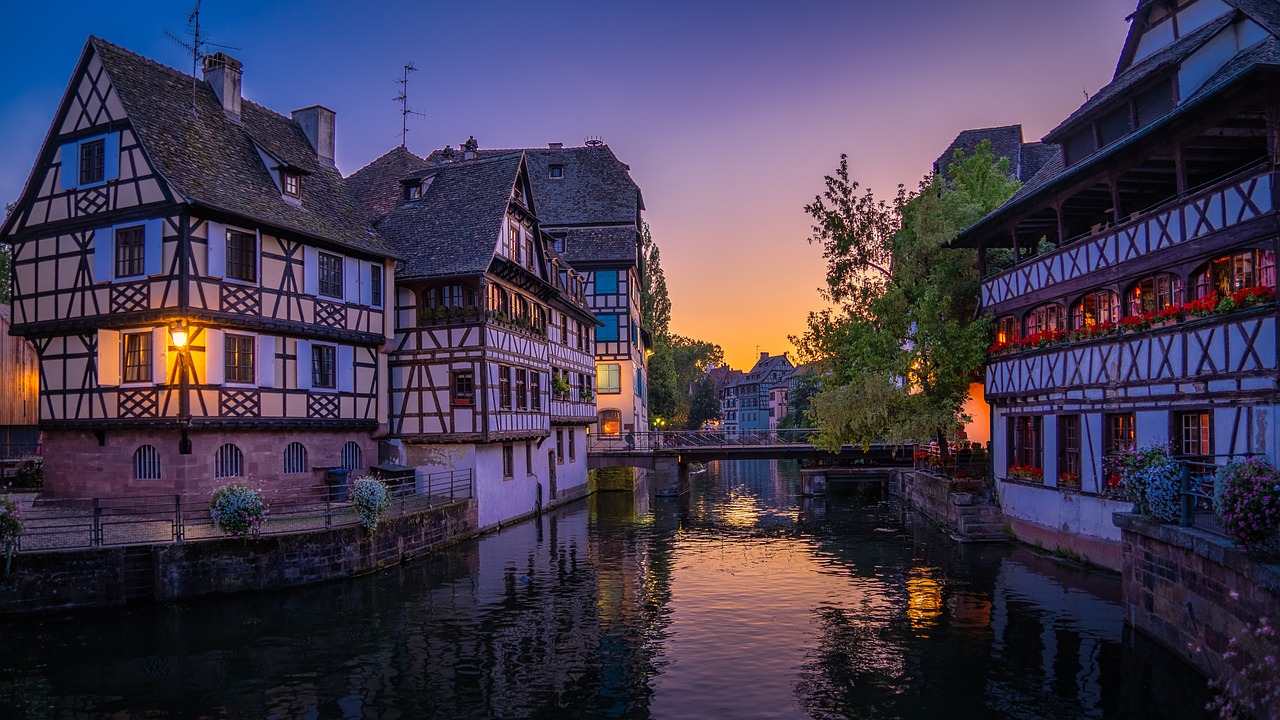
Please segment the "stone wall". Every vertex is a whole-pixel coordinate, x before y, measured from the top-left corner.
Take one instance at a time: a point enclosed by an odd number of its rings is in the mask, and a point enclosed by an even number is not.
[[[293,587],[371,572],[474,534],[477,528],[477,508],[474,499],[387,520],[372,535],[359,526],[251,539],[235,539],[88,550],[22,554],[14,557],[10,574],[0,576],[0,615],[123,605],[129,599],[175,600],[236,592]]]
[[[1230,638],[1237,638],[1239,656],[1232,665],[1237,669],[1276,652],[1274,642],[1259,645],[1248,641],[1250,627],[1264,616],[1274,623],[1280,621],[1280,566],[1257,562],[1224,538],[1197,530],[1153,523],[1140,516],[1116,512],[1114,522],[1122,531],[1123,565],[1123,589],[1127,621],[1191,663],[1211,678],[1222,678],[1228,667],[1222,656]],[[1258,717],[1280,717],[1280,699]]]

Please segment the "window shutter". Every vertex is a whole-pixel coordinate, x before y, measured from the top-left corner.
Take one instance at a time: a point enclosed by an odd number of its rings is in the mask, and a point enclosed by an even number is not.
[[[275,337],[262,335],[258,337],[255,360],[257,365],[257,384],[261,387],[275,387],[274,375],[275,371]]]
[[[98,283],[109,282],[114,278],[114,233],[112,227],[102,227],[94,230],[94,281]]]
[[[154,219],[146,221],[144,228],[144,259],[145,275],[152,276],[160,274],[162,270],[162,246],[163,220]]]
[[[104,173],[103,177],[104,181],[117,180],[119,175],[120,134],[117,132],[107,134],[104,138],[103,148],[104,154]]]
[[[337,383],[339,392],[354,392],[354,350],[353,346],[338,345],[337,350]]]
[[[167,352],[170,340],[167,327],[161,326],[152,330],[152,382],[158,385],[166,384],[168,380]]]
[[[97,334],[97,373],[99,386],[119,386],[121,378],[120,332],[114,330],[98,329]]]
[[[359,268],[361,264],[357,259],[350,257],[344,257],[344,296],[346,301],[350,303],[359,303],[361,296]]]
[[[369,263],[358,263],[359,271],[360,304],[367,306],[374,306],[374,299],[372,295],[371,270]]]
[[[310,389],[312,385],[312,365],[311,342],[303,340],[298,340],[296,344],[296,384],[299,389]]]
[[[307,245],[304,249],[304,293],[311,295],[318,295],[319,291],[318,274],[318,249]]]
[[[72,142],[63,145],[61,153],[61,188],[65,190],[77,188],[79,178],[78,155],[78,143]]]
[[[209,221],[207,225],[207,272],[208,276],[220,278],[225,276],[226,258],[226,229],[224,224]]]
[[[205,384],[222,385],[225,380],[225,366],[226,360],[224,331],[217,329],[206,329],[204,333],[205,343]]]

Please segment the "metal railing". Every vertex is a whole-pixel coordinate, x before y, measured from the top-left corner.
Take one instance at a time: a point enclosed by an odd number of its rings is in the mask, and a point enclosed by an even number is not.
[[[991,477],[991,464],[985,449],[979,450],[968,448],[950,448],[946,458],[942,453],[941,448],[936,445],[916,446],[912,456],[913,469],[957,481],[985,481]]]
[[[100,498],[49,498],[20,503],[19,516],[24,528],[17,540],[16,552],[30,552],[219,539],[227,537],[214,526],[210,515],[210,499],[208,494],[182,494]],[[321,485],[300,490],[263,490],[268,506],[267,520],[259,527],[258,535],[280,535],[349,526],[361,522],[351,500],[337,501],[333,486]],[[384,517],[394,517],[474,497],[474,476],[470,469],[432,473],[399,483],[388,481],[393,503]]]
[[[588,437],[588,452],[633,452],[678,451],[683,448],[754,447],[767,446],[810,446],[818,430],[806,428],[788,428],[771,430],[656,431],[607,435],[593,434]]]

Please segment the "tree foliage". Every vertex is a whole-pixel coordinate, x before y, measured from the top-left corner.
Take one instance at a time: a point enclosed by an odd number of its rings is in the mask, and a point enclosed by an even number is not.
[[[794,340],[804,360],[815,361],[824,374],[822,388],[812,399],[812,418],[821,431],[817,441],[830,448],[851,442],[923,440],[944,437],[957,428],[970,385],[979,377],[990,332],[986,320],[975,319],[979,282],[974,251],[947,247],[959,232],[1007,200],[1020,185],[1008,176],[1008,159],[997,160],[986,141],[967,156],[959,150],[944,175],[926,177],[916,192],[908,193],[900,186],[892,204],[880,201],[850,178],[847,157],[842,156],[835,177],[827,176],[825,192],[804,208],[815,220],[810,243],[821,244],[828,268],[825,295],[835,308],[810,313],[807,333]]]
[[[664,337],[670,333],[671,305],[664,273],[661,265],[660,250],[654,241],[648,223],[641,223],[641,242],[639,258],[640,294],[642,325],[650,331],[655,338]]]
[[[8,303],[11,298],[12,249],[8,244],[0,243],[0,303]],[[5,207],[5,218],[14,210],[16,203],[7,203]]]
[[[698,430],[705,422],[721,419],[721,407],[714,380],[708,375],[704,375],[696,384],[691,400],[690,407],[684,427],[689,430]]]

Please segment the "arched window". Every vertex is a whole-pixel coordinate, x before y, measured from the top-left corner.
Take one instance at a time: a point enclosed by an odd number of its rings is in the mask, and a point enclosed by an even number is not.
[[[1013,316],[1003,316],[997,321],[996,336],[996,341],[1000,343],[1008,343],[1018,338],[1018,326],[1017,319]]]
[[[1224,294],[1251,287],[1261,286],[1275,288],[1275,258],[1273,252],[1259,249],[1246,249],[1219,257],[1200,267],[1192,276],[1196,298],[1202,298],[1213,292]]]
[[[1062,328],[1063,322],[1061,307],[1054,303],[1048,303],[1034,308],[1027,313],[1024,319],[1024,337],[1028,337],[1037,333],[1049,330],[1057,330]]]
[[[358,470],[361,466],[361,450],[358,444],[352,440],[344,444],[342,451],[342,467],[348,470]]]
[[[235,444],[227,443],[218,448],[215,458],[215,478],[227,478],[242,477],[244,473],[244,464],[243,453]]]
[[[1072,330],[1080,330],[1100,324],[1117,322],[1120,318],[1120,309],[1118,299],[1115,292],[1108,290],[1096,290],[1088,293],[1078,300],[1072,307]]]
[[[616,437],[621,435],[621,414],[620,410],[614,409],[605,409],[599,411],[598,418],[601,435]]]
[[[306,472],[306,449],[300,442],[293,442],[286,447],[283,457],[283,474],[296,474]]]
[[[159,454],[155,447],[150,445],[143,445],[136,450],[133,456],[133,475],[135,480],[161,480],[161,470]]]
[[[1146,312],[1162,310],[1166,307],[1184,304],[1184,284],[1181,277],[1170,273],[1157,273],[1140,279],[1131,286],[1126,294],[1127,315],[1132,316],[1141,315]]]

